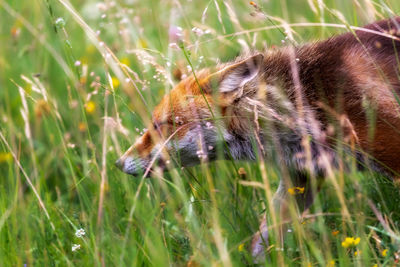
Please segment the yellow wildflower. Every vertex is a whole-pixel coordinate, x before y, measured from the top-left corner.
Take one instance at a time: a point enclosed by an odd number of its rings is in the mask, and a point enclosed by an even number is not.
[[[85,65],[87,65],[89,61],[88,57],[87,56],[83,56],[80,58],[80,62]]]
[[[242,167],[241,166],[238,170],[238,174],[242,176],[247,174],[246,173],[246,172],[244,168]]]
[[[287,190],[290,195],[295,195],[296,193],[295,194],[295,189],[294,188],[290,188]]]
[[[304,187],[293,187],[291,188],[290,188],[287,190],[290,195],[303,194],[304,192]]]
[[[335,266],[335,262],[336,261],[332,260],[328,262],[327,267],[331,267]]]
[[[0,163],[7,162],[8,162],[12,160],[12,156],[10,152],[0,152]]]
[[[86,52],[89,54],[94,54],[96,51],[97,50],[95,46],[93,45],[88,45],[86,48]]]
[[[120,81],[115,77],[111,77],[112,84],[113,88],[117,88],[120,84]]]
[[[346,237],[344,241],[341,243],[342,247],[346,248],[355,246],[359,244],[360,240],[360,239],[358,236],[357,238],[351,237]]]
[[[360,250],[358,250],[354,252],[354,256],[356,256],[360,255],[362,251]]]
[[[125,65],[129,66],[130,65],[130,61],[129,58],[125,57],[121,59],[120,62]]]
[[[86,84],[87,78],[87,76],[83,75],[82,75],[79,80],[81,84]]]
[[[32,91],[32,85],[30,84],[26,84],[26,87],[25,85],[24,89],[28,95],[30,95]]]
[[[244,247],[245,245],[246,244],[242,243],[238,246],[238,251],[240,252],[244,251]]]
[[[84,122],[80,122],[78,125],[78,128],[80,132],[85,132],[86,130],[86,124]]]
[[[86,112],[90,114],[93,114],[95,112],[96,108],[96,106],[94,102],[93,101],[89,101],[86,105],[85,108]]]
[[[382,256],[385,257],[387,256],[387,253],[388,249],[384,249],[381,253]]]
[[[137,46],[143,48],[147,48],[148,46],[147,41],[144,39],[140,38],[137,42]]]
[[[371,267],[379,267],[377,266],[379,265],[375,264]]]

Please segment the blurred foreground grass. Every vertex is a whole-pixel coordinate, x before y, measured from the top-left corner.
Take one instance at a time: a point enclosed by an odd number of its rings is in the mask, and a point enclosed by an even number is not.
[[[400,12],[400,2],[396,0],[329,0],[239,1],[127,0],[96,2],[92,1],[43,0],[30,1],[16,0],[0,0],[0,179],[0,266],[114,266],[181,265],[193,266],[248,265],[252,262],[248,250],[253,233],[257,232],[259,219],[268,207],[267,203],[281,176],[280,165],[272,160],[266,163],[267,169],[263,171],[258,163],[220,161],[190,169],[175,169],[161,177],[142,179],[129,177],[115,168],[113,163],[146,127],[153,107],[177,82],[176,77],[189,74],[188,62],[175,42],[182,39],[195,70],[231,59],[246,49],[262,49],[285,44],[284,34],[273,25],[301,23],[293,26],[295,42],[301,43],[324,38],[346,30],[331,24],[359,26]],[[327,181],[309,215],[290,224],[284,249],[269,247],[267,265],[275,266],[283,260],[286,265],[319,266],[396,266],[400,256],[400,192],[393,182],[373,172],[352,170],[337,174],[340,193]],[[262,175],[268,178],[272,192],[264,192]],[[255,10],[254,5],[261,7],[271,20]],[[345,199],[344,205],[339,200],[341,196]]]

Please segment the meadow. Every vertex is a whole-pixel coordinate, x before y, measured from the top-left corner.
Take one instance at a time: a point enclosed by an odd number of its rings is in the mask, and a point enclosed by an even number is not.
[[[400,0],[265,0],[261,1],[211,0],[108,0],[102,1],[54,0],[0,0],[0,266],[245,266],[253,263],[249,250],[252,237],[264,213],[270,214],[271,199],[282,175],[282,167],[277,160],[246,162],[224,160],[189,168],[173,168],[168,172],[147,178],[127,176],[114,166],[115,161],[149,125],[152,110],[161,98],[178,83],[179,78],[199,69],[234,59],[242,51],[283,46],[292,43],[300,44],[322,39],[400,12]],[[277,245],[274,233],[279,225],[270,225],[271,237],[264,266],[398,266],[400,258],[400,185],[372,169],[357,170],[353,159],[343,154],[343,161],[349,162],[350,170],[335,172],[335,179],[327,179],[310,211],[302,216],[295,216],[289,223],[284,245]],[[289,28],[294,38],[285,36]]]

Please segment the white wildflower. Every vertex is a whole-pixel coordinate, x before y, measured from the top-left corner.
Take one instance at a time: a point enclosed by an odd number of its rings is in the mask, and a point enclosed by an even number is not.
[[[192,32],[196,34],[196,35],[200,37],[200,36],[204,35],[204,31],[201,29],[197,27],[193,27],[195,28],[192,28]]]
[[[79,238],[83,237],[85,234],[85,230],[82,228],[78,229],[75,233],[75,236]]]
[[[68,148],[72,148],[72,149],[76,147],[76,145],[72,143],[68,143],[67,146]]]
[[[77,244],[73,244],[72,249],[71,247],[72,252],[79,250],[81,247],[81,245]]]

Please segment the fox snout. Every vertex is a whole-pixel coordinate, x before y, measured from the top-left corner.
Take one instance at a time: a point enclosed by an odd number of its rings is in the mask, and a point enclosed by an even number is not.
[[[136,157],[129,155],[124,155],[118,159],[115,163],[115,166],[125,173],[135,176],[143,175],[144,173],[147,177],[148,176],[152,170],[150,164],[150,160],[144,158]],[[158,161],[157,166],[162,166],[164,165],[159,162]]]
[[[120,169],[122,170],[123,166],[123,160],[119,159],[117,159],[116,163],[115,161],[115,166]]]
[[[145,171],[141,169],[141,164],[139,164],[140,159],[136,158],[134,158],[131,156],[122,156],[115,162],[115,166],[125,173],[130,174],[134,176],[136,176]]]

